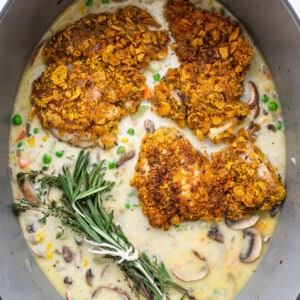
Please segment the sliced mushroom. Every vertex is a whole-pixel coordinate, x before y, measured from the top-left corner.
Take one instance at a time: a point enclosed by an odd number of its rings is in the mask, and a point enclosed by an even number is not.
[[[77,252],[76,252],[74,261],[74,265],[79,269],[81,265],[82,261],[82,251],[81,249]]]
[[[247,104],[249,105],[251,109],[255,109],[253,117],[255,119],[258,115],[260,111],[259,100],[259,96],[257,88],[254,82],[250,81],[248,82],[249,90],[249,99],[247,100]]]
[[[31,124],[30,121],[26,121],[26,128],[25,126],[26,133],[26,137],[29,137],[30,135]]]
[[[129,294],[124,290],[116,286],[112,285],[100,285],[100,286],[96,288],[92,294],[92,297],[96,297],[103,289],[107,289],[117,293],[124,299],[129,300],[131,300],[131,298]]]
[[[224,238],[222,234],[221,234],[217,225],[215,224],[211,226],[208,232],[207,236],[212,239],[220,243],[224,243]]]
[[[71,285],[73,282],[72,278],[68,276],[66,276],[63,281],[64,281],[65,284]]]
[[[270,217],[274,218],[277,214],[278,212],[278,208],[279,207],[275,206],[270,210]]]
[[[35,233],[36,231],[35,225],[32,223],[28,223],[26,226],[26,231],[29,233]]]
[[[108,269],[109,267],[108,263],[103,269],[101,272],[100,276],[102,279]]]
[[[236,220],[231,220],[227,218],[225,218],[225,222],[228,227],[235,230],[243,230],[251,227],[255,225],[259,219],[259,216],[257,215],[251,215],[250,217],[246,219]]]
[[[270,241],[271,237],[270,235],[267,235],[263,237],[263,241],[264,243],[268,243]]]
[[[33,253],[37,256],[43,258],[45,258],[45,251],[41,249],[41,246],[40,245],[36,245],[31,247]]]
[[[241,252],[239,257],[241,262],[246,263],[251,263],[255,261],[260,256],[262,249],[262,238],[258,230],[254,228],[248,228],[243,231],[243,237],[245,241],[245,243],[243,251]]]
[[[70,292],[70,291],[67,290],[65,295],[66,299],[67,300],[73,300],[73,298]]]
[[[276,131],[276,127],[272,124],[267,124],[267,129],[275,133]]]
[[[73,253],[73,252],[69,247],[65,246],[63,246],[63,252],[62,250],[64,260],[66,263],[70,263],[73,259],[74,254]]]
[[[77,245],[80,246],[82,245],[84,240],[82,235],[74,235],[74,240]]]
[[[116,163],[116,167],[118,168],[122,165],[127,161],[131,159],[135,156],[135,152],[136,151],[132,150],[126,153],[127,154],[122,155]]]
[[[173,275],[180,280],[186,282],[190,282],[197,281],[203,279],[207,275],[209,270],[207,262],[204,256],[202,255],[198,252],[194,250],[192,251],[195,257],[191,257],[186,261],[182,262],[181,264],[177,266],[176,271],[174,268],[172,271]]]
[[[152,133],[156,130],[155,129],[153,121],[149,119],[146,119],[144,122],[144,126],[147,132]]]
[[[22,174],[22,178],[19,177],[18,179],[18,183],[21,190],[25,198],[30,202],[34,204],[39,205],[40,204],[40,200],[36,193],[36,192],[32,184],[29,179],[27,174]]]
[[[86,276],[85,274],[87,284],[90,286],[94,285],[93,284],[94,275],[91,269],[88,269],[86,272]]]

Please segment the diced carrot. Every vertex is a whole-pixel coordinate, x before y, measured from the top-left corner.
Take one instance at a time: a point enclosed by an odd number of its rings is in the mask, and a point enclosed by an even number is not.
[[[255,226],[256,229],[260,232],[261,232],[267,227],[267,223],[265,221],[261,220],[259,220]]]
[[[203,243],[206,239],[206,238],[202,236],[202,237],[199,238],[200,243]]]
[[[24,168],[29,164],[29,160],[25,157],[22,157],[18,158],[18,163],[20,168]]]
[[[26,131],[23,129],[17,137],[16,140],[17,142],[23,139],[23,137],[24,139],[26,135]]]
[[[151,91],[149,87],[146,87],[143,91],[143,99],[148,99],[153,97],[152,91]]]

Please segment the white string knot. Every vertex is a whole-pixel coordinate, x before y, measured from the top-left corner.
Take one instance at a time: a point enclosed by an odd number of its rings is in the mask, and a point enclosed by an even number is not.
[[[88,249],[89,254],[90,253],[102,255],[108,255],[116,257],[120,257],[120,258],[117,262],[117,264],[121,264],[124,261],[134,261],[138,259],[139,255],[138,250],[137,250],[131,245],[128,250],[124,250],[117,247],[113,245],[106,243],[100,243],[89,240],[85,236],[84,241],[93,246]]]

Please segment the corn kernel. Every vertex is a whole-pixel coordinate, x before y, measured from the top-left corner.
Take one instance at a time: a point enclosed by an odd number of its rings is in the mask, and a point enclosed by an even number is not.
[[[42,138],[42,141],[45,142],[46,142],[48,138],[45,134]]]
[[[89,263],[87,259],[84,259],[83,262],[83,266],[86,267],[90,264]]]
[[[53,245],[52,242],[48,242],[50,243],[47,243],[46,247],[46,251],[50,251]]]
[[[83,14],[86,13],[87,9],[85,6],[83,6],[80,8],[80,12]]]
[[[122,143],[127,143],[128,142],[128,138],[127,137],[123,137],[121,140]]]
[[[46,251],[45,256],[50,259],[51,258],[53,258],[53,252],[49,251]]]
[[[33,148],[35,145],[35,138],[33,137],[29,137],[27,140],[27,142],[30,148]]]
[[[38,230],[35,234],[35,239],[37,243],[42,243],[44,241],[45,237],[45,235],[43,231],[42,230]]]
[[[269,85],[265,85],[264,88],[266,92],[270,92],[271,88],[272,88],[271,85],[267,84]]]

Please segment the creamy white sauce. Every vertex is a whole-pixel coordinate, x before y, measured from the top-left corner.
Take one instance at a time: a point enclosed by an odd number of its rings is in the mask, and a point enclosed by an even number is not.
[[[183,223],[166,231],[150,227],[147,219],[141,211],[136,192],[130,185],[138,155],[117,169],[107,171],[107,179],[117,182],[112,192],[113,200],[109,200],[103,205],[115,211],[115,223],[122,226],[124,233],[137,249],[147,252],[151,256],[163,261],[170,272],[183,269],[193,255],[190,251],[195,250],[205,257],[209,268],[208,275],[202,279],[191,283],[184,283],[172,275],[175,281],[193,290],[193,295],[198,299],[232,299],[247,281],[257,267],[259,260],[249,264],[240,263],[239,255],[243,248],[242,231],[229,229],[222,220],[218,224],[219,230],[224,236],[224,243],[219,243],[207,237],[207,233],[212,223],[201,221]],[[115,285],[127,291],[135,299],[115,262],[88,253],[86,244],[78,245],[75,241],[74,234],[68,230],[60,241],[55,239],[60,222],[51,217],[45,226],[41,226],[38,221],[39,217],[37,213],[29,211],[21,215],[20,222],[29,246],[33,251],[38,263],[55,288],[65,297],[66,293],[74,299],[91,299],[93,291],[100,285]],[[10,165],[12,172],[12,188],[15,199],[22,197],[14,176],[20,171],[39,170],[43,165],[43,156],[46,152],[51,155],[52,161],[48,166],[48,172],[60,172],[62,165],[73,166],[80,149],[68,145],[59,141],[43,130],[36,116],[31,122],[31,136],[22,139],[23,146],[18,145],[17,138],[24,127],[30,111],[30,98],[32,82],[41,74],[45,67],[40,51],[33,64],[28,66],[23,77],[16,100],[14,112],[21,115],[24,121],[22,126],[12,126],[10,140]],[[285,144],[284,129],[274,132],[266,128],[268,124],[283,123],[278,96],[273,82],[264,75],[266,65],[259,52],[255,47],[255,56],[245,80],[245,88],[250,79],[257,85],[260,96],[266,94],[279,104],[277,111],[264,114],[263,110],[268,111],[267,105],[260,101],[261,111],[255,122],[262,125],[256,143],[266,155],[284,180],[285,174]],[[119,123],[118,145],[124,145],[127,151],[134,150],[138,153],[142,138],[145,134],[144,119],[153,120],[156,128],[160,126],[173,126],[181,130],[196,148],[209,153],[219,149],[225,145],[215,145],[206,139],[200,142],[188,128],[181,129],[170,119],[159,117],[152,112],[149,103],[141,103],[149,108],[141,115],[128,116]],[[168,28],[161,14],[166,1],[156,0],[132,0],[103,6],[96,0],[92,8],[88,8],[84,5],[85,1],[77,1],[64,12],[52,25],[42,40],[46,39],[65,25],[75,21],[87,14],[114,10],[118,7],[132,4],[148,10],[162,26],[162,30]],[[144,73],[151,89],[154,85],[153,74],[158,73],[163,77],[169,67],[178,67],[177,56],[169,49],[168,59],[152,64]],[[261,232],[263,237],[271,236],[278,218],[271,218],[268,213],[260,213]],[[107,151],[97,148],[90,150],[93,161],[104,159],[115,162],[120,157],[116,154],[117,146]],[[204,9],[225,9],[217,2],[208,0],[206,1],[192,1]],[[68,264],[64,262],[61,252],[64,245],[70,247],[74,253],[74,260]],[[94,299],[120,299],[119,295],[108,290],[103,290]],[[92,287],[86,284],[85,274],[88,269],[92,269],[94,276]],[[18,163],[19,157],[28,159],[30,164],[21,170]],[[48,195],[49,199],[57,199],[60,195],[52,189]],[[27,224],[32,224],[37,231],[31,234],[26,231]],[[180,295],[170,290],[170,299],[180,299]],[[73,284],[65,284],[63,279],[67,276],[73,279]],[[59,158],[55,156],[55,151],[64,151],[63,157]],[[135,136],[127,135],[128,128],[134,128]],[[33,133],[34,128],[39,128],[39,133]],[[244,126],[252,120],[249,116]],[[263,246],[263,253],[267,247],[266,242]]]

